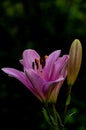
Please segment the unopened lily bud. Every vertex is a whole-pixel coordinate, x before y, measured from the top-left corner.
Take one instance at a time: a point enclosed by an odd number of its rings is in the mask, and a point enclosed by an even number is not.
[[[77,39],[75,39],[72,43],[72,44],[69,51],[69,55],[68,68],[68,72],[67,81],[68,85],[72,86],[74,84],[79,72],[81,64],[82,58],[82,47],[81,42]]]

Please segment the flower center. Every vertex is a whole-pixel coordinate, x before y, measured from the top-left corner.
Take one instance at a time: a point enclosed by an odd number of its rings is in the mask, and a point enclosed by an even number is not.
[[[42,73],[42,71],[46,63],[46,58],[49,56],[45,56],[40,58],[35,58],[35,60],[36,61],[32,62],[32,67],[33,69],[39,71],[37,72]]]

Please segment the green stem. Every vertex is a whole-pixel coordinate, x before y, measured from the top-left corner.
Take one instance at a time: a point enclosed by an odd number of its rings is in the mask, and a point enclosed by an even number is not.
[[[48,104],[45,105],[45,108],[49,119],[49,121],[48,121],[50,125],[52,130],[53,129],[53,130],[62,130],[63,127],[64,127],[61,120],[60,115],[57,112],[56,110],[55,104],[53,104],[51,105],[52,107],[49,107],[49,105]],[[51,109],[52,108],[52,109]],[[51,111],[50,110],[51,110]]]
[[[68,107],[70,103],[71,99],[71,92],[72,86],[68,86],[67,98],[66,101],[64,111],[64,119],[65,119]]]
[[[45,107],[47,111],[47,114],[49,118],[51,127],[53,126],[53,121],[52,123],[51,115],[48,104],[46,104]]]
[[[60,130],[59,125],[59,123],[57,117],[57,112],[55,106],[55,104],[53,104],[53,112],[55,120],[55,128],[56,126],[57,130]]]

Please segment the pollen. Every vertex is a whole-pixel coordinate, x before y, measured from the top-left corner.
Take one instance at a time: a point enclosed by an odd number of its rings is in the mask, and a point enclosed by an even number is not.
[[[45,55],[44,58],[47,59],[48,57],[48,55]]]

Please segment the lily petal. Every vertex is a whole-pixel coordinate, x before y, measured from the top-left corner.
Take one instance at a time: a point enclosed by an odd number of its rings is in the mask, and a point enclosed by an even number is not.
[[[57,80],[53,81],[47,82],[46,86],[44,88],[44,92],[47,97],[47,101],[49,99],[51,94],[56,87],[57,87],[57,90],[60,88],[58,87],[60,83],[65,79],[61,76],[61,78],[60,76]],[[55,94],[54,96],[56,96]]]
[[[67,69],[66,66],[67,68],[68,55],[64,55],[63,57],[58,58],[58,59],[54,64],[53,70],[51,75],[50,80],[55,80],[61,75],[63,75],[63,77],[66,77],[67,73]]]
[[[35,60],[35,58],[40,58],[39,54],[34,50],[30,49],[28,49],[24,51],[23,54],[23,61],[19,61],[22,63],[23,63],[24,67],[28,69],[31,68],[32,68],[32,64]]]
[[[46,82],[43,78],[39,77],[41,76],[39,75],[34,71],[32,69],[28,69],[28,71],[26,68],[25,72],[27,77],[31,82],[33,86],[33,88],[37,91],[38,95],[41,95],[39,96],[43,99],[41,100],[45,100],[44,94],[43,93],[43,89],[46,83]]]
[[[61,50],[56,50],[58,51],[55,51],[49,55],[47,59],[46,60],[46,64],[43,71],[44,75],[44,77],[47,79],[45,80],[49,80],[49,79],[51,75],[54,63],[59,57],[61,52]]]
[[[25,74],[24,73],[13,68],[2,68],[2,72],[3,71],[8,74],[8,75],[17,79],[22,82],[25,86],[28,86],[25,76]],[[29,82],[29,86],[31,86],[31,84]]]
[[[56,84],[56,85],[52,91],[49,97],[48,98],[48,102],[53,103],[55,103],[57,100],[57,98],[59,94],[59,92],[61,88],[64,81],[64,80],[60,82]]]
[[[22,72],[12,68],[2,68],[2,72],[3,71],[8,74],[8,75],[17,79],[25,85],[37,98],[41,100],[40,96],[37,94],[31,83],[27,78],[25,74],[25,73]]]
[[[24,64],[23,63],[23,59],[19,60],[19,61],[23,66]]]

